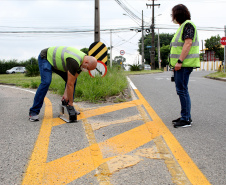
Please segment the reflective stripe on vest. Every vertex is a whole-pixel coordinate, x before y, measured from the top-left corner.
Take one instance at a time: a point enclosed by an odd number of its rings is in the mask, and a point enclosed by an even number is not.
[[[195,58],[199,58],[199,54],[189,54],[191,55],[187,55],[186,59]],[[175,58],[179,59],[180,55],[181,54],[172,54],[171,53],[170,58]]]
[[[72,55],[78,58],[81,64],[82,59],[79,55],[71,51],[67,50],[67,47],[65,47],[62,49],[61,56],[61,60],[64,71],[67,71],[67,69],[65,65],[64,58],[64,54],[67,53]],[[53,52],[52,61],[53,59],[53,64],[54,68],[58,70],[58,68],[56,62],[56,57],[57,49],[60,47],[55,47]]]

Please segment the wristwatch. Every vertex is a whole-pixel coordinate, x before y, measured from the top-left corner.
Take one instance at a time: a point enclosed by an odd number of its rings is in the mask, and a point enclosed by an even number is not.
[[[182,64],[183,62],[183,60],[182,62],[179,58],[177,63]]]

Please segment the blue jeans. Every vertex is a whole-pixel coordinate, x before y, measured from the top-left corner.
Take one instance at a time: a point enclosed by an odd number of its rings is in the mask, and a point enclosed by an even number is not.
[[[174,71],[174,76],[176,89],[177,93],[179,96],[181,107],[181,120],[185,120],[188,121],[191,116],[191,102],[188,90],[188,86],[189,78],[190,75],[193,70],[193,68],[191,67],[183,67],[179,70],[177,71]]]
[[[67,73],[65,72],[55,70],[52,66],[46,59],[42,59],[40,55],[39,54],[38,60],[39,68],[41,79],[41,83],[38,88],[35,95],[33,105],[30,109],[29,114],[32,115],[38,115],[43,105],[44,99],[46,95],[52,80],[52,72],[54,71],[64,79],[65,83],[67,82]],[[76,79],[74,86],[75,89],[77,80]]]
[[[52,77],[52,66],[46,59],[42,59],[40,55],[39,54],[38,60],[39,68],[41,79],[41,83],[38,88],[35,95],[33,105],[30,109],[30,114],[33,115],[38,115],[43,104],[45,96],[46,96],[48,90],[51,83]]]

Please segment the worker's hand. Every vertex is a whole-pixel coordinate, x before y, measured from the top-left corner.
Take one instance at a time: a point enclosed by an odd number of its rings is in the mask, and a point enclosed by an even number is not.
[[[73,106],[73,102],[70,102],[69,100],[68,105]]]
[[[177,71],[181,69],[182,65],[182,63],[176,63],[175,67],[174,68],[175,71]]]
[[[63,95],[62,99],[60,100],[63,101],[65,100],[67,103],[69,100],[67,96],[67,95]]]

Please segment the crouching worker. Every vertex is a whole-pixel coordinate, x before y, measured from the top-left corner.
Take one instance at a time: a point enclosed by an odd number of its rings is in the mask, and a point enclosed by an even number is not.
[[[39,121],[39,114],[43,104],[43,102],[52,80],[52,72],[54,72],[62,77],[66,84],[64,94],[61,101],[65,101],[68,102],[68,105],[73,106],[73,101],[74,97],[73,96],[76,84],[77,78],[81,71],[87,72],[89,70],[94,70],[97,65],[97,61],[95,57],[89,56],[77,49],[72,47],[67,47],[62,46],[58,47],[52,47],[42,50],[38,58],[39,69],[41,78],[41,83],[38,88],[34,98],[33,106],[29,109],[29,121]]]

